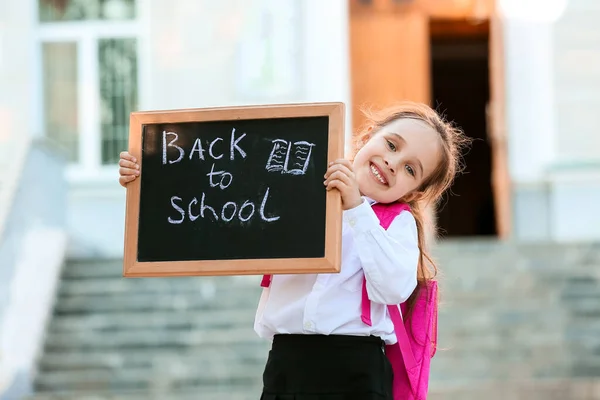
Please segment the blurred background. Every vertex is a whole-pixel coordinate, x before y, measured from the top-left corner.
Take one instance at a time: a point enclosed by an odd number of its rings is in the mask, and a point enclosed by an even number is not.
[[[429,103],[477,140],[466,157],[467,173],[459,178],[437,212],[441,237],[432,248],[441,268],[442,301],[439,319],[439,349],[433,361],[430,399],[600,399],[600,137],[598,120],[600,101],[600,0],[0,0],[0,399],[20,399],[258,399],[269,344],[256,337],[251,326],[260,290],[258,277],[122,279],[125,191],[117,182],[118,152],[127,149],[129,115],[131,111],[235,105],[343,100],[347,107],[347,139],[363,123],[360,106],[384,106],[402,98]]]

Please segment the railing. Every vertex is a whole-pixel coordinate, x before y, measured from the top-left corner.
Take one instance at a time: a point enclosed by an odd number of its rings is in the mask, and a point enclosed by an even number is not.
[[[31,142],[31,137],[20,137],[12,135],[7,137],[0,137],[0,244],[2,241],[6,223],[16,192],[21,174],[27,157],[26,158]]]
[[[52,142],[45,138],[35,138],[16,135],[12,138],[2,136],[0,131],[0,400],[25,398],[31,391],[37,357],[43,343],[47,321],[50,317],[61,268],[66,254],[67,235],[66,230],[67,185],[64,178],[65,158]]]

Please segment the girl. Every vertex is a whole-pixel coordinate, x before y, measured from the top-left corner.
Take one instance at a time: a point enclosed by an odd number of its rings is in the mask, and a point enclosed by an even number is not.
[[[436,267],[425,251],[425,229],[422,212],[424,204],[436,202],[452,182],[460,167],[459,158],[461,149],[467,141],[460,130],[445,121],[425,104],[403,103],[394,107],[370,114],[367,126],[356,138],[356,152],[352,161],[341,159],[331,163],[324,176],[325,190],[340,190],[343,205],[342,266],[340,274],[296,275],[276,275],[263,291],[256,314],[255,330],[260,337],[274,339],[263,376],[263,400],[289,399],[304,400],[391,400],[393,375],[390,364],[383,351],[385,344],[393,344],[397,340],[387,306],[417,299],[419,289],[435,276]],[[376,203],[389,204],[397,202],[407,203],[411,211],[398,214],[386,230],[382,228],[371,206]],[[139,166],[130,154],[123,152],[120,161],[120,184],[125,186],[139,175]],[[371,322],[368,326],[361,319],[361,291],[364,280],[371,305]]]

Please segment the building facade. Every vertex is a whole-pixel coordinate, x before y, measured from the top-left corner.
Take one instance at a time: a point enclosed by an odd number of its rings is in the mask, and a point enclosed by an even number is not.
[[[435,103],[435,57],[444,59],[444,46],[436,44],[433,34],[444,31],[430,21],[467,20],[471,25],[492,20],[487,33],[488,46],[466,52],[488,52],[490,95],[503,104],[489,103],[486,131],[477,136],[491,143],[488,179],[493,190],[496,225],[493,233],[519,240],[545,240],[568,241],[600,239],[600,217],[591,207],[600,200],[600,143],[593,117],[600,100],[599,31],[594,24],[600,8],[594,0],[571,0],[556,21],[540,20],[533,11],[499,14],[499,6],[487,1],[443,1],[428,9],[428,1],[399,2],[338,0],[325,3],[314,0],[192,1],[176,3],[160,0],[30,0],[22,2],[2,1],[0,45],[0,111],[5,128],[3,136],[48,136],[61,145],[69,162],[66,174],[69,185],[68,220],[70,242],[69,251],[72,256],[120,257],[122,253],[125,191],[117,183],[116,157],[127,147],[129,111],[288,102],[343,101],[348,105],[348,127],[360,123],[357,108],[364,101],[380,105],[388,101],[405,98]],[[369,72],[380,79],[376,83],[365,78],[365,61],[371,55],[396,57],[398,69],[379,68],[385,61],[372,61]],[[369,13],[388,19],[388,31],[381,30],[383,19],[369,28]],[[369,38],[360,29],[371,29]]]
[[[371,104],[379,107],[403,98],[429,103],[462,126],[476,140],[466,159],[468,173],[461,177],[439,213],[438,224],[452,237],[490,236],[520,242],[587,242],[600,240],[600,214],[594,208],[600,201],[600,137],[595,116],[600,103],[600,4],[595,0],[504,0],[498,4],[490,0],[219,0],[0,0],[0,399],[5,389],[26,392],[29,384],[51,310],[59,273],[66,258],[122,258],[126,191],[117,183],[119,152],[127,149],[130,111],[276,103],[341,101],[347,104],[346,138],[364,122],[358,107]],[[47,137],[54,147],[28,144]]]

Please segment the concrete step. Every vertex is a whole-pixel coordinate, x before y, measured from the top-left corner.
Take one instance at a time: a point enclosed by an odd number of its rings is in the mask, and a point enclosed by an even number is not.
[[[54,311],[56,315],[100,313],[137,312],[137,313],[150,312],[179,311],[187,311],[194,310],[199,312],[210,309],[254,309],[258,304],[261,288],[257,286],[256,288],[248,288],[248,290],[233,290],[219,297],[215,295],[204,296],[200,293],[172,293],[159,296],[151,293],[119,293],[108,296],[100,294],[65,296],[59,297]]]
[[[255,400],[259,398],[261,393],[262,385],[251,385],[240,388],[234,388],[229,386],[209,385],[204,386],[192,389],[182,390],[159,389],[152,391],[141,390],[127,391],[120,391],[118,394],[110,391],[73,391],[58,393],[38,393],[24,400],[225,400]]]
[[[191,277],[183,278],[179,277],[167,278],[124,278],[120,276],[95,276],[85,278],[69,279],[63,278],[63,284],[59,291],[59,295],[64,296],[107,294],[140,293],[147,294],[187,293],[192,292],[206,296],[214,295],[216,291],[229,291],[248,288],[255,289],[260,286],[260,277],[229,277]]]
[[[440,340],[452,340],[452,338],[475,337],[489,335],[497,335],[507,340],[512,339],[534,345],[550,335],[560,334],[560,339],[564,339],[564,332],[557,332],[557,326],[563,326],[568,320],[567,316],[559,310],[550,310],[546,312],[531,310],[518,311],[507,308],[501,311],[478,309],[471,313],[460,309],[451,310],[443,309],[438,316],[438,328]],[[535,332],[535,337],[531,338],[526,336]]]
[[[570,265],[570,271],[575,273],[582,271],[600,278],[600,269],[588,267],[600,265],[600,243],[584,243],[562,244],[558,245],[554,243],[519,243],[478,240],[448,240],[434,245],[432,253],[434,257],[442,266],[442,271],[448,271],[463,264],[470,265],[469,261],[474,260],[480,262],[476,272],[485,274],[488,267],[507,268],[511,271],[517,266],[532,271],[550,272],[555,271],[565,271],[564,265]]]
[[[38,364],[40,372],[53,371],[94,370],[98,369],[113,370],[119,369],[146,368],[150,371],[155,370],[161,366],[175,363],[179,365],[205,365],[209,367],[216,366],[221,368],[231,364],[264,367],[270,345],[266,340],[250,345],[237,343],[217,344],[209,346],[180,349],[171,349],[157,348],[150,352],[144,349],[116,349],[62,352],[58,351],[45,353]]]
[[[492,377],[497,380],[514,380],[525,379],[529,380],[561,377],[570,375],[572,366],[564,362],[568,355],[568,351],[561,342],[546,344],[540,344],[533,347],[524,345],[510,346],[489,346],[485,348],[474,346],[459,346],[455,348],[440,348],[432,361],[431,374],[431,381],[440,385],[461,383],[465,384],[485,381]]]
[[[600,279],[592,276],[579,276],[579,277],[567,279],[565,285],[562,290],[560,296],[565,305],[569,310],[573,318],[582,318],[591,323],[600,320]]]
[[[111,333],[78,331],[67,335],[50,335],[46,341],[45,350],[50,352],[63,351],[79,351],[121,349],[146,349],[150,350],[161,348],[176,349],[213,346],[221,344],[235,343],[253,346],[262,340],[252,331],[252,327],[242,328],[216,329],[211,331],[177,330],[170,331],[162,330],[156,331],[141,329],[122,331]]]
[[[245,387],[258,387],[262,378],[262,369],[254,365],[224,365],[182,364],[175,360],[173,362],[157,365],[152,371],[146,368],[108,369],[93,369],[61,371],[47,371],[37,377],[35,386],[37,391],[42,392],[79,391],[112,391],[116,393],[123,391],[137,390],[154,391],[166,388],[170,390],[181,390],[200,389],[198,393],[202,393],[203,388],[214,386],[229,387],[233,389]]]
[[[112,333],[120,331],[148,329],[149,330],[199,330],[204,329],[209,331],[228,328],[235,326],[248,328],[253,326],[254,316],[254,309],[235,309],[213,310],[209,309],[201,312],[184,311],[159,311],[143,313],[133,312],[98,313],[82,315],[78,314],[73,315],[57,316],[51,322],[48,329],[48,335],[65,335],[82,332],[87,333],[91,332]]]

